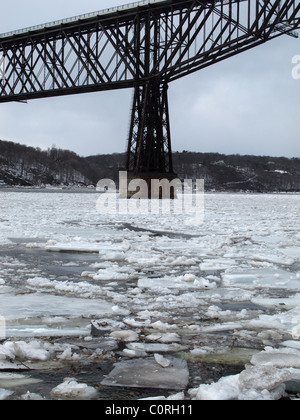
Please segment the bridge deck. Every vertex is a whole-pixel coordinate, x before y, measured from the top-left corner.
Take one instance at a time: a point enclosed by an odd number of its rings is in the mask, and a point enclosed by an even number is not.
[[[170,0],[141,0],[143,1],[133,2],[123,5],[105,9],[72,17],[54,21],[46,23],[12,31],[5,33],[0,34],[0,39],[13,37],[17,35],[21,35],[39,31],[47,29],[53,29],[71,24],[78,23],[83,20],[88,20],[99,17],[104,16],[109,16],[113,17],[121,12],[136,12],[137,8],[148,7],[153,5],[157,5],[157,3],[163,3],[170,4]]]

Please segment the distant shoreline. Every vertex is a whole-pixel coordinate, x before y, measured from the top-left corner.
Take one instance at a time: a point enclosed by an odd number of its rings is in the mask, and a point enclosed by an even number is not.
[[[3,192],[10,192],[14,193],[18,192],[23,193],[49,193],[72,194],[103,194],[95,189],[97,188],[77,187],[65,187],[67,188],[59,187],[41,188],[37,187],[1,186],[0,189],[0,194]],[[262,192],[252,191],[236,191],[232,190],[222,191],[218,191],[206,190],[204,194],[231,194],[238,195],[236,194],[247,195],[299,195],[300,191],[292,191],[294,192],[286,191],[266,191]]]

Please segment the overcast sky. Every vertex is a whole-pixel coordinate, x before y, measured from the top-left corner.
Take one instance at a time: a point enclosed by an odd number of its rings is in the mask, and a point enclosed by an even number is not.
[[[300,79],[296,80],[292,78],[292,57],[300,54],[300,39],[283,36],[275,40],[170,84],[169,97],[173,151],[187,150],[202,152],[216,152],[230,154],[247,154],[294,157],[300,157]],[[0,139],[13,141],[45,149],[55,144],[58,147],[72,150],[82,156],[125,151],[128,133],[131,103],[133,93],[131,89],[125,90],[34,100],[24,104],[14,103],[0,104]],[[16,0],[12,2],[3,1],[1,5],[0,22],[0,33],[128,3],[128,0],[52,0],[48,2],[39,0]]]

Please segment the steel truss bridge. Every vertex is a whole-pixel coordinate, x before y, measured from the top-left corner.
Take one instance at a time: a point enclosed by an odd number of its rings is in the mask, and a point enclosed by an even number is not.
[[[18,101],[115,89],[134,88],[134,93],[128,142],[127,170],[136,175],[173,174],[168,98],[168,86],[170,82],[214,64],[285,34],[295,37],[300,26],[300,0],[228,0],[214,1],[192,0],[146,0],[131,4],[0,35],[0,102]]]

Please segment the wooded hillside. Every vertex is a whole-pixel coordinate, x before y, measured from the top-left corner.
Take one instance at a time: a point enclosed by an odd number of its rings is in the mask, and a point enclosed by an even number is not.
[[[175,172],[180,179],[205,179],[205,190],[228,191],[252,191],[259,192],[300,191],[300,158],[295,158],[256,156],[226,155],[215,153],[200,153],[184,151],[173,154]],[[99,179],[108,178],[118,181],[119,171],[125,169],[125,154],[115,154],[80,157],[74,152],[53,147],[47,150],[43,150],[14,143],[0,140],[0,185],[40,186],[45,185],[96,185]]]

